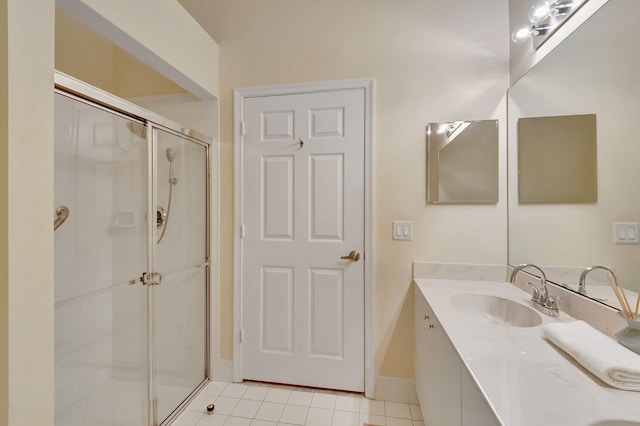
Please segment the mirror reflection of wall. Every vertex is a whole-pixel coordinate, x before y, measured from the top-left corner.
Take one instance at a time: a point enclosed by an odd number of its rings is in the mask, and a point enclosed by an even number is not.
[[[432,204],[449,204],[498,203],[498,120],[483,120],[481,121],[461,121],[438,123],[430,123],[427,127],[427,203]]]
[[[518,190],[520,203],[585,203],[597,201],[597,162],[596,139],[596,114],[584,114],[544,117],[519,118],[518,123]]]
[[[640,15],[640,2],[636,0],[615,0],[607,3],[543,59],[509,90],[508,105],[509,263],[513,265],[531,262],[543,267],[549,279],[577,289],[580,273],[586,266],[603,265],[615,270],[625,288],[638,292],[640,284],[640,244],[614,242],[616,224],[638,224],[640,220],[640,142],[636,123],[640,114],[640,57],[637,47],[640,42],[640,33],[631,31]],[[545,204],[522,204],[518,202],[517,135],[518,119],[525,117],[597,114],[597,203]],[[589,296],[608,299],[604,302],[618,308],[617,300],[607,285],[605,274],[595,272],[588,277],[586,289]],[[538,174],[543,175],[550,172],[551,162],[539,163]]]

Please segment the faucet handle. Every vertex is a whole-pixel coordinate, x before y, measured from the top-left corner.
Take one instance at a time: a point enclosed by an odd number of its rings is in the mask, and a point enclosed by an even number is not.
[[[556,310],[558,309],[557,303],[557,299],[558,300],[562,298],[559,296],[549,296],[548,298],[547,307],[551,309]]]
[[[533,283],[529,282],[526,283],[532,288],[532,292],[533,291],[531,300],[536,303],[539,302],[540,298],[540,291]]]

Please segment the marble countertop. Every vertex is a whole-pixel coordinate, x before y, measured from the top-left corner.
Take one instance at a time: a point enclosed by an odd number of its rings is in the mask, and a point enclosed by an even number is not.
[[[561,321],[576,321],[564,312],[555,318],[540,314],[543,321],[539,327],[510,327],[477,320],[455,308],[450,302],[451,295],[463,293],[487,294],[502,297],[528,306],[529,295],[509,283],[494,281],[431,279],[416,278],[415,282],[426,298],[463,362],[504,425],[511,426],[565,425],[572,426],[640,425],[640,392],[623,391],[610,387],[592,375],[567,355],[542,337],[542,326],[547,323]]]

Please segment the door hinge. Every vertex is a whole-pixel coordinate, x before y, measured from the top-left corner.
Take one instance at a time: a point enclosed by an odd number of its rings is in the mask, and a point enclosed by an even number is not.
[[[245,238],[246,232],[246,228],[244,224],[243,223],[240,227],[240,238],[243,239]]]
[[[240,332],[240,342],[244,342],[245,338],[245,329],[241,329]]]
[[[150,273],[144,272],[140,278],[140,282],[141,281],[143,285],[158,285],[161,283],[162,277],[160,273]]]
[[[244,121],[243,120],[240,124],[240,133],[243,137],[246,133],[246,125]]]

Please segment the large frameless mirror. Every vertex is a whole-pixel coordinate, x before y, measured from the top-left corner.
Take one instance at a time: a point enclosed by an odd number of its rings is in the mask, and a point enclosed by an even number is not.
[[[640,3],[636,0],[618,0],[608,2],[543,59],[509,90],[508,103],[509,263],[515,265],[522,263],[535,263],[542,267],[550,280],[577,291],[582,271],[589,266],[602,265],[613,269],[628,293],[627,297],[634,308],[640,284],[640,246],[638,242],[638,224],[640,220],[640,191],[637,184],[640,180],[640,145],[638,141],[636,124],[640,111],[640,57],[637,46],[640,42],[640,34],[627,30],[635,26],[640,12]],[[587,150],[596,154],[596,158],[588,161],[574,173],[582,174],[566,177],[575,186],[589,187],[589,202],[562,202],[527,204],[519,202],[518,188],[520,179],[517,161],[522,156],[519,125],[525,117],[581,116],[588,121],[579,125],[577,130],[594,129],[598,145],[589,141]],[[574,159],[575,153],[564,152],[537,159],[530,172],[531,184],[550,183],[559,186],[567,184],[556,173]],[[620,308],[617,298],[607,283],[607,278],[603,270],[594,270],[585,280],[582,293],[616,308]],[[590,139],[589,133],[583,133],[582,139]]]
[[[498,120],[482,120],[480,121],[460,121],[437,123],[430,123],[427,127],[427,203],[432,204],[453,204],[498,203]]]

